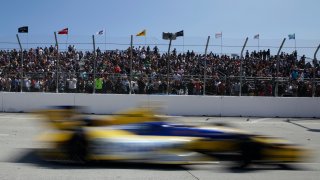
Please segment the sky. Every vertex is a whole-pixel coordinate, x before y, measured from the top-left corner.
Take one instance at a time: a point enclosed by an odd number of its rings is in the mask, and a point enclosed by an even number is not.
[[[32,46],[32,43],[48,42],[53,43],[54,39],[53,32],[69,27],[69,36],[59,36],[58,41],[62,43],[89,43],[85,45],[78,44],[79,48],[91,49],[92,35],[105,27],[106,33],[104,37],[96,37],[97,44],[105,42],[109,44],[97,46],[108,49],[126,47],[130,42],[130,35],[134,35],[144,29],[148,30],[146,38],[134,36],[134,44],[159,44],[165,52],[168,42],[161,39],[163,32],[176,32],[184,29],[184,37],[172,42],[180,51],[193,50],[204,52],[207,37],[211,36],[208,51],[230,53],[234,52],[239,53],[246,37],[249,37],[248,46],[256,46],[247,49],[257,49],[258,41],[253,39],[255,34],[260,34],[259,49],[265,49],[270,48],[275,54],[283,39],[287,38],[284,51],[293,51],[295,46],[301,52],[309,57],[313,57],[313,53],[320,42],[320,0],[314,0],[89,0],[56,0],[52,1],[34,0],[3,0],[1,4],[0,49],[16,47],[16,44],[9,44],[4,42],[16,42],[17,27],[29,26],[29,34],[19,34],[23,43],[30,43],[24,46]],[[215,39],[214,34],[222,31],[222,43],[225,47],[221,51],[221,39]],[[296,40],[288,40],[288,34],[295,34]]]

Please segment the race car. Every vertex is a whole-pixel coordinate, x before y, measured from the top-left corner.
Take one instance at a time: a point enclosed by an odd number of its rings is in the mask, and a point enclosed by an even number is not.
[[[160,136],[169,137],[173,136],[190,137],[199,138],[192,140],[194,141],[184,148],[186,148],[191,151],[201,153],[219,160],[228,160],[236,162],[239,167],[245,167],[253,163],[275,164],[282,165],[290,163],[299,162],[303,161],[307,156],[307,150],[297,145],[291,143],[283,139],[260,135],[253,134],[234,128],[223,126],[219,124],[215,126],[206,127],[198,126],[190,126],[165,122],[161,121],[156,122],[147,122],[113,126],[112,129],[120,129],[142,136]]]
[[[44,148],[39,149],[39,154],[49,160],[56,160],[69,161],[81,163],[104,160],[111,161],[155,163],[176,164],[206,163],[216,160],[230,160],[235,162],[241,167],[245,167],[252,163],[284,164],[303,161],[307,154],[307,150],[299,146],[277,138],[252,134],[238,129],[225,126],[220,124],[211,126],[190,126],[179,124],[174,124],[166,121],[162,118],[155,115],[151,109],[141,108],[131,109],[106,119],[87,118],[79,113],[77,108],[70,106],[63,106],[47,110],[39,111],[45,117],[47,124],[51,127],[51,131],[44,133],[39,137],[39,141],[48,146]]]
[[[125,124],[141,122],[147,122],[151,120],[160,119],[152,115],[149,110],[141,109],[136,109],[128,111],[121,115],[106,119],[100,119],[86,118],[77,112],[81,108],[69,106],[62,106],[36,112],[44,116],[45,123],[51,128],[47,130],[36,139],[44,146],[37,149],[39,155],[45,159],[51,161],[68,162],[85,163],[93,161],[110,161],[133,162],[145,163],[168,164],[185,164],[206,163],[213,160],[212,158],[200,153],[191,150],[187,147],[194,143],[198,138],[194,137],[172,136],[168,137],[164,136],[150,135],[144,135],[142,136],[118,127]]]

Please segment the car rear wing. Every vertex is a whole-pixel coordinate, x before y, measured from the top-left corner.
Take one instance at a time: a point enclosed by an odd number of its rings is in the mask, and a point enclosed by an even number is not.
[[[38,115],[39,115],[45,120],[46,124],[53,128],[62,130],[67,129],[72,129],[84,125],[84,122],[81,120],[83,119],[80,115],[81,107],[73,106],[53,106],[46,109],[40,110],[33,112]]]
[[[76,128],[82,126],[105,126],[114,125],[129,124],[163,120],[165,118],[158,116],[156,116],[153,110],[149,108],[133,108],[123,111],[115,113],[113,116],[97,119],[90,118],[86,116],[81,113],[84,109],[83,107],[73,106],[53,106],[43,110],[36,111],[35,113],[41,116],[50,127],[57,129],[64,130],[68,129],[68,130]]]

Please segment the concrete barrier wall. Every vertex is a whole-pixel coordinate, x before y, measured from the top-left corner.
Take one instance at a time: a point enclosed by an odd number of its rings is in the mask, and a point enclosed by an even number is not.
[[[0,102],[1,100],[0,105],[0,109],[3,113],[3,93],[0,93]]]
[[[68,105],[74,105],[74,98],[75,98],[73,94],[66,94],[44,93],[2,93],[3,99],[2,98],[3,110],[5,112],[29,112],[34,110],[43,108],[47,106]]]
[[[137,106],[141,102],[148,102],[148,95],[133,95],[123,94],[125,95],[117,94],[113,94],[115,95],[109,94],[74,94],[76,100],[75,101],[75,105],[88,107],[87,108],[87,113],[102,114],[112,114],[118,111],[119,111],[123,110],[127,108],[131,108]]]
[[[102,94],[68,94],[46,93],[6,93],[0,93],[0,109],[4,112],[28,112],[50,106],[64,105],[87,106],[86,113],[103,114],[112,114],[118,111],[128,108],[143,105],[148,107],[153,106],[154,103],[163,105],[162,113],[170,115],[221,116],[248,116],[271,117],[320,117],[320,98],[296,97],[258,97],[244,96],[240,97],[230,96],[178,96],[172,95],[168,96],[164,95],[124,95]]]

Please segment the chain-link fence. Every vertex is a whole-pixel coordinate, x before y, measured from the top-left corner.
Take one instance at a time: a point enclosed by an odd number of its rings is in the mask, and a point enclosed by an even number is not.
[[[24,34],[19,36],[23,52],[22,54],[16,37],[1,37],[0,42],[0,90],[12,92],[48,92],[71,93],[105,93],[128,94],[162,94],[195,95],[260,96],[320,96],[320,71],[319,64],[314,57],[319,41],[307,40],[287,40],[284,45],[278,57],[276,55],[282,40],[264,39],[249,39],[242,58],[240,53],[244,44],[244,39],[221,38],[209,40],[207,55],[205,52],[207,37],[180,37],[173,41],[169,56],[168,53],[168,41],[152,37],[134,37],[131,50],[130,37],[117,38],[102,36],[95,36],[95,44],[91,36],[72,36],[68,35],[58,36],[56,44],[54,36],[33,36]],[[95,45],[96,51],[92,52]]]

